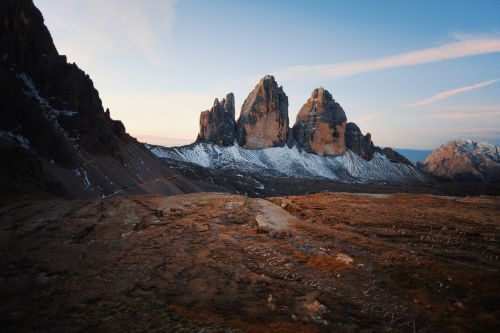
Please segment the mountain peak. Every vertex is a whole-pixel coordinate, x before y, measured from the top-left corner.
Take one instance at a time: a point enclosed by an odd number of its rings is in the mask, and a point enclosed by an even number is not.
[[[223,146],[228,146],[233,144],[235,140],[235,136],[236,124],[234,119],[235,115],[234,95],[230,92],[220,103],[217,97],[212,107],[210,110],[203,111],[200,115],[200,131],[197,138],[197,142],[207,142],[217,144]]]
[[[334,101],[332,94],[327,90],[322,87],[317,87],[319,88],[315,88],[311,94],[311,99],[321,99],[330,101]]]
[[[263,81],[267,81],[276,83],[276,81],[273,75],[267,74],[263,77],[262,77],[260,81],[263,82]]]
[[[259,82],[243,103],[241,110],[240,117],[237,124],[237,138],[239,145],[245,148],[254,149],[283,146],[292,138],[291,132],[289,127],[288,108],[288,98],[281,86],[280,88],[272,75],[265,75]]]
[[[422,170],[436,176],[449,179],[462,180],[474,180],[493,181],[500,180],[500,147],[487,142],[478,142],[468,139],[461,139],[452,141],[442,145],[433,151],[420,165]]]
[[[345,130],[347,119],[345,113],[340,104],[336,103],[331,94],[322,87],[313,90],[310,97],[306,102],[298,113],[295,125],[293,127],[293,134],[298,144],[308,152],[324,155],[339,155],[344,154],[346,150],[345,141]]]

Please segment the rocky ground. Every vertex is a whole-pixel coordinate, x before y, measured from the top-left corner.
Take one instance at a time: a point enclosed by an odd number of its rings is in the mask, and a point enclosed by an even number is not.
[[[262,199],[227,194],[201,193],[177,196],[140,196],[81,201],[27,198],[1,206],[0,212],[0,324],[3,331],[142,331],[149,330],[199,332],[494,332],[500,328],[500,267],[499,257],[500,197],[469,197],[463,198],[410,194],[383,194],[373,195],[336,193]]]

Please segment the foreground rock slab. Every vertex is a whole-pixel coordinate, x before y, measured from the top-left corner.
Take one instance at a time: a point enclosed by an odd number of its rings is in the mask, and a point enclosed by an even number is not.
[[[500,325],[498,310],[500,269],[499,254],[500,201],[498,197],[475,197],[463,198],[400,194],[369,195],[344,193],[258,199],[219,193],[202,193],[176,196],[135,196],[82,201],[24,199],[0,208],[0,325],[4,331],[131,331],[254,332],[452,332],[495,331]]]

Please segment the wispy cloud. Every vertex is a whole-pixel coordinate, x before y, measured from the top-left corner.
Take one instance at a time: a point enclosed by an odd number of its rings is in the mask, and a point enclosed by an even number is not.
[[[436,47],[430,48],[379,58],[359,61],[345,62],[334,64],[308,65],[302,65],[289,67],[275,72],[276,76],[283,81],[301,78],[330,79],[349,76],[358,74],[392,68],[422,64],[464,57],[500,52],[500,38],[496,37],[489,38],[471,38],[459,40]]]
[[[148,61],[160,61],[163,56],[161,48],[165,45],[165,38],[171,29],[174,16],[174,8],[176,0],[151,1],[129,0],[89,0],[76,2],[70,1],[57,2],[50,0],[35,0],[36,5],[41,8],[50,29],[60,52],[67,55],[71,61],[87,65],[103,57],[114,57],[132,54],[136,56],[143,57]]]
[[[470,124],[471,119],[475,121],[475,123],[480,122],[484,122],[489,125],[500,124],[500,104],[459,104],[455,105],[443,105],[421,109],[423,114],[427,114],[427,118],[439,120],[467,121]]]
[[[430,97],[410,104],[403,106],[406,108],[413,108],[434,103],[434,102],[446,99],[456,95],[464,93],[485,87],[500,81],[500,79],[495,79],[481,82],[471,85],[461,87],[441,92]]]
[[[495,111],[491,111],[477,112],[474,111],[468,112],[453,113],[453,112],[430,115],[430,118],[434,119],[451,120],[463,120],[480,119],[484,120],[487,118],[491,118],[498,119],[500,116],[500,110]]]

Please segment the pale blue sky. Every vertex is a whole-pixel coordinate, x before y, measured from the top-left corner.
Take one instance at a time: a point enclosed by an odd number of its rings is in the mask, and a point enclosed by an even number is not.
[[[371,132],[374,142],[379,145],[406,148],[432,148],[451,139],[470,138],[500,144],[500,80],[500,36],[500,0],[484,1],[307,1],[163,0],[34,0],[41,10],[59,51],[91,75],[106,107],[110,108],[114,118],[123,120],[129,132],[144,141],[169,145],[192,142],[197,135],[199,113],[212,105],[213,99],[234,91],[238,108],[260,78],[266,74],[274,74],[289,97],[291,121],[315,87],[324,86],[344,108],[349,120],[357,123],[364,132]]]

